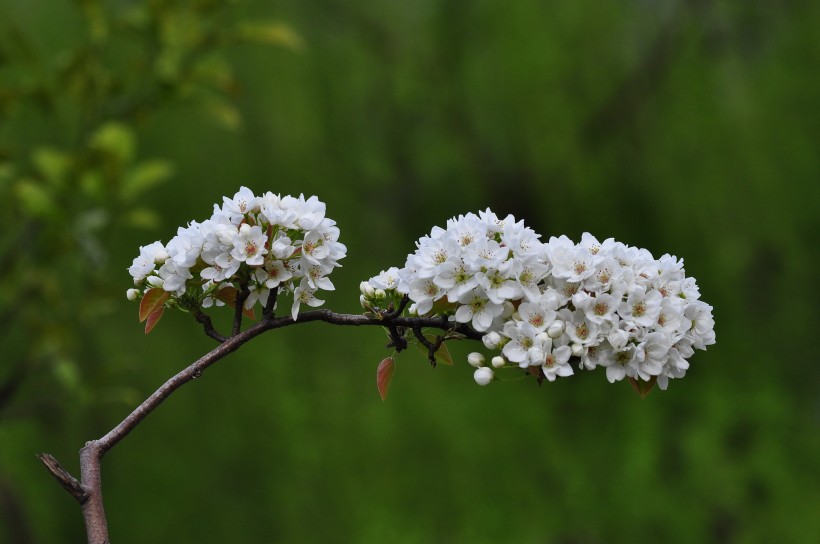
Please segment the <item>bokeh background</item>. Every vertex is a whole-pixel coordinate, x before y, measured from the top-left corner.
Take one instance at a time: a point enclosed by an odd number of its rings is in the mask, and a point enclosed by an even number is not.
[[[175,394],[103,460],[104,492],[112,539],[117,542],[289,542],[752,543],[820,541],[820,411],[817,352],[820,184],[820,3],[800,0],[540,1],[133,1],[1,0],[0,5],[0,532],[0,543],[82,542],[84,531],[79,508],[38,463],[34,453],[48,450],[76,473],[82,443],[105,433],[168,377],[214,346],[188,314],[170,313],[148,338],[124,295],[131,282],[126,270],[141,245],[170,238],[179,224],[209,216],[212,204],[245,184],[254,190],[320,196],[350,249],[325,307],[358,313],[358,282],[404,260],[417,238],[453,215],[490,207],[499,214],[513,213],[544,236],[591,234],[681,256],[715,310],[717,344],[694,356],[688,376],[641,401],[626,383],[610,385],[599,371],[537,387],[531,380],[477,387],[464,356],[479,345],[452,345],[456,366],[432,369],[418,353],[402,353],[387,403],[375,391],[375,366],[388,353],[381,331],[310,324],[263,335]]]

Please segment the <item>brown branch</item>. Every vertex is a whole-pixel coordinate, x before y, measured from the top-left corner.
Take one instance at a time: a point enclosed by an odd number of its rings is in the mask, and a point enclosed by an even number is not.
[[[192,314],[198,322],[202,324],[205,334],[221,343],[225,342],[228,339],[216,331],[212,323],[211,317],[200,310],[196,310]]]
[[[296,321],[290,316],[275,317],[271,316],[221,342],[217,347],[169,379],[115,427],[101,438],[87,443],[81,450],[81,482],[70,475],[51,455],[44,453],[38,456],[51,473],[72,496],[82,504],[89,544],[108,544],[108,533],[102,498],[100,461],[105,454],[123,439],[166,399],[183,385],[199,377],[210,366],[234,351],[255,337],[267,331],[313,321],[319,321],[344,326],[376,326],[387,327],[398,338],[400,329],[436,328],[458,333],[466,338],[478,340],[482,338],[483,334],[471,328],[468,324],[454,323],[445,316],[433,317],[405,317],[392,312],[382,315],[363,315],[341,314],[326,310],[317,310],[298,315]],[[437,350],[443,340],[440,336],[435,343],[426,342]],[[241,308],[240,301],[237,297],[237,308]],[[400,312],[407,303],[403,301]],[[401,334],[401,340],[406,344],[406,340]]]
[[[235,300],[234,317],[232,332],[232,336],[238,335],[241,330],[241,326],[244,309],[244,304],[248,297],[250,292],[248,286],[247,280],[240,282],[240,289],[237,293]]]
[[[435,342],[430,342],[423,334],[420,326],[414,326],[413,329],[414,334],[421,344],[427,348],[428,352],[428,358],[434,368],[437,366],[436,358],[435,354],[444,342],[445,338],[444,336],[437,336]]]
[[[51,455],[47,453],[41,453],[36,455],[45,466],[64,488],[67,491],[82,505],[88,500],[88,494],[83,487],[79,480],[78,480],[60,465],[60,463]]]
[[[271,290],[268,296],[268,299],[263,310],[263,320],[269,320],[273,318],[277,302],[279,290],[278,286]]]

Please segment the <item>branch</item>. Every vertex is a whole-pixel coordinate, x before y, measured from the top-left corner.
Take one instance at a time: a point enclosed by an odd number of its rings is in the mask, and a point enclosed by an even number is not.
[[[232,332],[232,336],[238,335],[241,329],[241,326],[244,309],[244,304],[250,293],[247,280],[242,280],[240,283],[240,289],[237,293],[235,300],[235,311]]]
[[[36,455],[40,460],[63,487],[67,491],[82,505],[88,500],[88,494],[83,487],[79,480],[78,480],[61,466],[59,462],[51,455],[47,453],[41,453]]]
[[[213,326],[210,316],[199,310],[195,310],[193,314],[196,320],[203,325],[206,335],[221,343],[225,342],[227,338],[220,334],[216,330]]]
[[[60,483],[82,506],[89,544],[109,544],[108,533],[102,498],[100,462],[104,455],[124,438],[167,398],[183,385],[199,377],[207,368],[234,351],[255,337],[267,331],[313,321],[320,321],[343,326],[379,326],[388,328],[398,350],[402,342],[406,348],[406,340],[399,330],[407,327],[420,332],[422,327],[439,329],[456,332],[466,338],[480,340],[483,335],[466,324],[450,322],[446,316],[432,317],[404,317],[400,315],[407,303],[404,299],[397,309],[378,315],[361,315],[341,314],[326,310],[317,310],[298,315],[295,321],[291,316],[273,317],[273,311],[277,291],[272,291],[265,308],[264,319],[244,331],[237,331],[237,324],[241,324],[241,316],[244,299],[240,301],[241,294],[237,297],[236,306],[239,319],[235,319],[233,336],[227,339],[215,332],[208,316],[200,312],[196,317],[210,336],[220,341],[220,345],[169,379],[115,427],[100,439],[87,442],[80,452],[81,464],[81,482],[72,476],[50,454],[44,453],[37,455],[49,471]],[[423,341],[432,355],[445,339],[439,336],[435,343]],[[244,287],[245,297],[248,287]]]
[[[420,326],[414,326],[413,329],[414,334],[421,344],[427,348],[428,352],[428,357],[433,367],[437,366],[435,354],[444,342],[445,338],[444,336],[437,336],[435,342],[429,342],[422,332]]]
[[[263,320],[269,320],[273,318],[277,302],[279,290],[278,286],[271,290],[268,296],[268,299],[263,310]]]

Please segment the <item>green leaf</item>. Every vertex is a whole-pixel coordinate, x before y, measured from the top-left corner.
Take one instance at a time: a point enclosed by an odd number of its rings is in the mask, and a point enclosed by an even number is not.
[[[122,123],[110,122],[101,126],[92,136],[89,144],[91,148],[102,152],[111,156],[121,163],[127,163],[131,161],[135,152],[136,144],[136,138],[131,128]]]
[[[165,310],[165,306],[160,306],[147,317],[145,328],[145,335],[149,334],[155,327],[163,315]]]
[[[637,380],[631,377],[628,378],[628,380],[637,394],[644,400],[654,387],[656,383],[656,377],[653,375],[649,381]]]
[[[268,21],[261,21],[259,22],[248,22],[240,23],[236,28],[236,35],[238,39],[247,42],[265,45],[283,46],[297,52],[304,50],[304,41],[300,34],[290,26],[284,23]]]
[[[122,182],[121,197],[128,202],[154,186],[166,181],[173,173],[173,166],[170,162],[163,160],[148,160],[140,163],[128,170]]]
[[[224,128],[231,131],[235,131],[239,129],[242,123],[242,119],[241,114],[237,108],[227,100],[217,96],[212,96],[205,99],[203,105],[204,110],[210,117]]]
[[[153,313],[163,307],[164,303],[169,299],[170,293],[161,288],[152,288],[147,290],[140,302],[139,313],[139,321],[142,322],[146,320]]]
[[[29,178],[23,178],[16,183],[15,188],[15,192],[21,206],[26,214],[34,217],[45,218],[49,217],[55,214],[57,208],[52,196],[44,187],[33,180]]]
[[[380,395],[383,401],[386,399],[395,369],[395,361],[393,357],[387,357],[380,362],[377,369],[377,387]]]
[[[161,222],[159,215],[153,210],[146,208],[136,208],[131,210],[124,215],[124,223],[130,226],[149,230],[158,227]]]
[[[54,186],[62,186],[71,166],[71,158],[68,154],[53,148],[47,147],[41,147],[34,150],[31,157],[34,166],[44,179]]]

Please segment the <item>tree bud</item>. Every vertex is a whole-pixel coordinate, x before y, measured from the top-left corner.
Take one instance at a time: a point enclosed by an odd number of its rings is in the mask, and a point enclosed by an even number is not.
[[[477,369],[474,373],[474,379],[478,385],[485,386],[489,384],[494,378],[494,374],[492,369],[488,367],[482,367]]]
[[[554,339],[559,338],[563,334],[565,327],[565,323],[560,320],[556,320],[548,328],[547,332],[550,337]]]
[[[506,362],[506,360],[501,356],[496,356],[491,359],[491,365],[495,368],[501,368],[505,366]]]
[[[484,355],[478,352],[473,352],[468,355],[468,363],[472,366],[477,367],[475,368],[483,367],[484,363],[485,363],[485,359]]]

